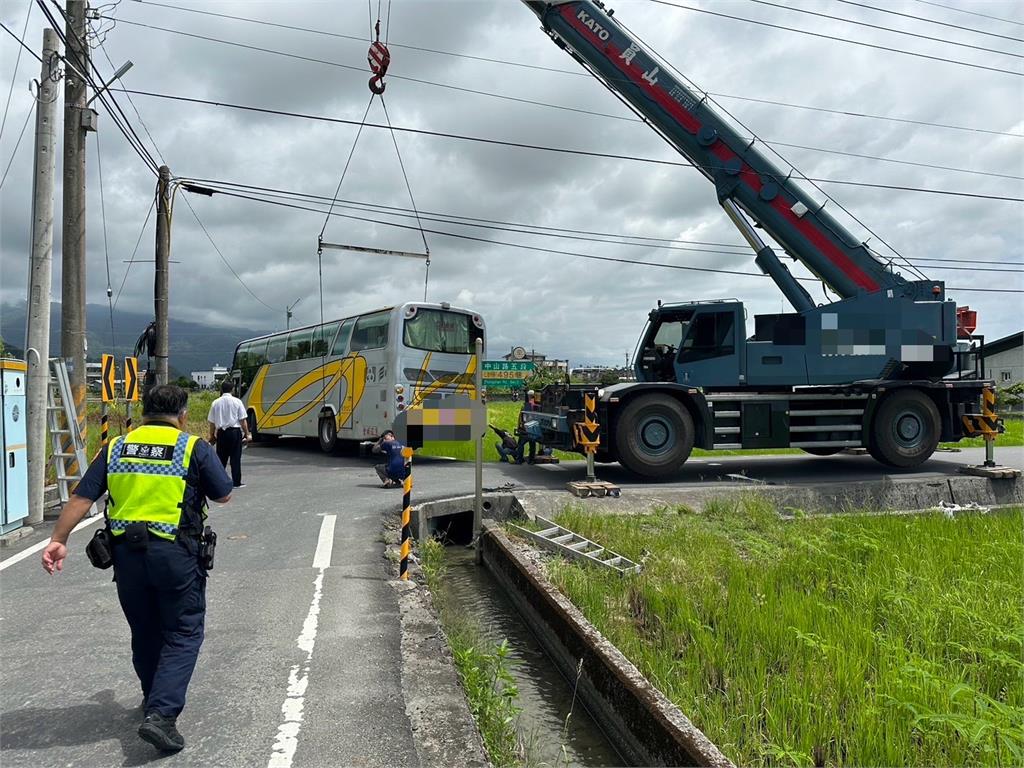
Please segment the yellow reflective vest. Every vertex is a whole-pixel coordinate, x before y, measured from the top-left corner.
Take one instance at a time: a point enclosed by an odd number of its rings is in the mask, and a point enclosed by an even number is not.
[[[150,532],[165,539],[175,540],[184,510],[188,474],[194,446],[199,438],[185,433],[170,425],[148,424],[110,442],[107,455],[108,516],[111,533],[115,536],[122,535],[129,523],[146,522]],[[202,520],[202,510],[196,510]]]

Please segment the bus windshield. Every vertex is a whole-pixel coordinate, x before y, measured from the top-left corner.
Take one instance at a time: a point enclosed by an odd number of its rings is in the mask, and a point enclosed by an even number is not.
[[[418,308],[414,316],[405,320],[403,338],[404,345],[411,348],[434,352],[462,354],[472,354],[475,349],[475,339],[483,337],[483,331],[473,323],[470,316],[464,313],[433,309]]]

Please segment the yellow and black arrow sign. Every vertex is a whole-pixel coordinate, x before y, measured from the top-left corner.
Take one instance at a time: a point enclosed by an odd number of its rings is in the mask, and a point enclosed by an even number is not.
[[[113,355],[107,354],[101,355],[101,369],[102,373],[101,384],[101,393],[103,402],[109,402],[116,399],[115,390],[115,380],[116,376],[114,359]]]
[[[1002,421],[995,412],[995,393],[989,389],[984,389],[982,395],[982,414],[966,414],[961,417],[966,436],[993,436],[1004,432],[1005,428]]]
[[[588,453],[595,452],[600,443],[600,426],[596,416],[596,396],[592,394],[585,394],[584,399],[584,421],[574,424],[574,438],[576,443]]]
[[[136,357],[127,357],[124,359],[125,365],[124,369],[125,377],[124,383],[125,389],[125,399],[132,402],[138,401],[139,397],[138,376],[138,362]]]

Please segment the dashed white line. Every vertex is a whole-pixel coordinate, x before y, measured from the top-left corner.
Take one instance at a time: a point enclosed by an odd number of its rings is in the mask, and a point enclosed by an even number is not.
[[[330,565],[336,515],[328,515],[323,517],[312,565],[318,572],[314,582],[314,590],[310,607],[296,642],[297,647],[306,654],[304,660],[292,666],[289,673],[286,697],[281,708],[282,717],[268,763],[268,768],[291,768],[298,744],[298,738],[303,720],[305,694],[308,686],[310,666],[316,639],[325,571]]]

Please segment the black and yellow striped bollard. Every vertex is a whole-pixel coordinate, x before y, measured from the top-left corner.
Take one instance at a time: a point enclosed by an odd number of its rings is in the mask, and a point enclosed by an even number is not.
[[[101,445],[104,450],[107,448],[109,440],[109,429],[107,405],[104,401],[101,406]]]
[[[400,555],[400,579],[405,580],[409,579],[408,570],[409,558],[411,550],[411,493],[413,481],[412,476],[412,464],[413,448],[403,446],[402,455],[406,462],[406,472],[403,484],[403,500]]]

